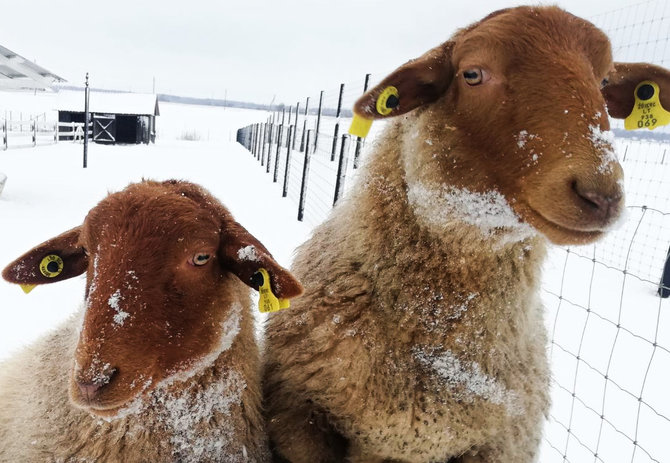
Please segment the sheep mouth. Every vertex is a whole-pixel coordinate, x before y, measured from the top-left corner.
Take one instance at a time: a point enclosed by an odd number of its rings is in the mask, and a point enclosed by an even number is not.
[[[559,223],[548,218],[538,210],[526,204],[526,208],[529,213],[530,217],[526,216],[526,221],[543,234],[551,241],[557,244],[586,244],[595,241],[604,235],[608,228],[606,224],[597,223],[590,227],[579,228]]]

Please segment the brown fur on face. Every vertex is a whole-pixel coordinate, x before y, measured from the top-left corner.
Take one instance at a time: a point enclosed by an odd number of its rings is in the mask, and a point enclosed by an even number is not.
[[[633,88],[641,81],[651,77],[659,83],[670,107],[670,72],[651,65],[613,63],[608,38],[590,23],[554,7],[520,7],[494,13],[480,22],[459,32],[449,41],[395,71],[357,101],[354,111],[366,118],[392,117],[417,109],[410,117],[416,118],[417,131],[428,134],[430,144],[422,145],[406,162],[416,166],[416,176],[435,188],[444,183],[475,192],[497,191],[503,195],[519,217],[557,244],[584,243],[599,238],[618,217],[623,207],[622,173],[608,135],[607,103],[612,117],[626,117],[632,109]],[[391,84],[399,90],[399,104],[387,117],[376,113],[375,103],[380,92]],[[485,78],[481,84],[472,86],[465,82],[464,72],[481,69]]]
[[[225,347],[220,345],[227,335],[225,322],[235,311],[239,293],[231,294],[229,282],[237,278],[252,287],[251,277],[260,267],[268,270],[274,292],[278,297],[291,298],[302,293],[302,286],[287,271],[277,264],[264,246],[235,221],[225,207],[203,189],[190,183],[175,181],[160,182],[145,181],[108,196],[90,211],[82,225],[33,249],[7,267],[3,273],[5,279],[17,283],[49,283],[63,278],[46,279],[34,268],[46,254],[57,254],[64,258],[64,279],[87,271],[86,310],[71,376],[70,395],[74,404],[102,416],[113,416],[140,394],[149,392],[164,380],[192,368],[212,353],[217,354]],[[204,265],[195,265],[198,254],[210,256]],[[246,248],[247,254],[238,253]]]

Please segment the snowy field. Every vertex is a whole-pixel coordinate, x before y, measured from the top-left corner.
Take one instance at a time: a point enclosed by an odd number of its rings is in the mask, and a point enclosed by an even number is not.
[[[670,153],[665,160],[667,145],[620,141],[619,151],[624,151],[629,211],[627,222],[599,245],[581,248],[552,250],[543,285],[548,331],[554,338],[550,348],[553,365],[553,408],[547,427],[541,462],[670,462],[667,438],[670,434],[670,401],[667,393],[670,382],[670,302],[655,295],[670,240]],[[237,128],[268,120],[265,112],[161,103],[157,144],[146,146],[89,146],[89,169],[81,169],[82,145],[68,142],[34,148],[0,151],[0,171],[9,177],[0,198],[0,268],[38,243],[81,223],[87,211],[108,193],[143,178],[160,179],[177,178],[201,183],[229,207],[237,219],[266,245],[282,265],[289,266],[294,248],[307,238],[312,227],[325,217],[332,202],[335,164],[329,161],[329,139],[313,157],[305,224],[295,220],[303,153],[294,152],[288,198],[281,198],[283,168],[276,184],[265,168],[234,140]],[[70,315],[82,300],[84,281],[83,277],[40,287],[27,296],[16,286],[0,282],[0,360],[52,328]],[[323,132],[330,134],[333,121],[324,123]],[[347,130],[349,121],[341,121],[340,134]]]

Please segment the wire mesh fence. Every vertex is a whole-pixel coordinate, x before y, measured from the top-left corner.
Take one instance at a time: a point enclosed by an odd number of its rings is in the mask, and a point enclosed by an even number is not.
[[[588,246],[552,249],[545,267],[542,290],[550,339],[549,352],[552,365],[552,408],[546,424],[540,462],[670,463],[670,338],[670,141],[670,126],[662,127],[652,131],[624,132],[622,121],[613,121],[617,149],[625,174],[627,214],[620,224],[598,243]],[[296,204],[296,211],[309,225],[317,225],[327,217],[335,199],[335,190],[348,191],[356,174],[358,164],[365,156],[364,146],[372,144],[384,125],[376,122],[371,133],[364,141],[347,135],[354,100],[382,77],[365,75],[358,81],[335,86],[294,105],[270,113],[267,122],[239,129],[238,138],[261,163],[280,185],[286,184],[285,195]],[[590,19],[610,36],[616,61],[649,62],[670,68],[670,0],[649,0],[600,14]],[[309,159],[309,173],[302,204],[300,198],[305,159]],[[289,131],[292,135],[291,145],[287,144]],[[264,132],[271,133],[262,143]]]

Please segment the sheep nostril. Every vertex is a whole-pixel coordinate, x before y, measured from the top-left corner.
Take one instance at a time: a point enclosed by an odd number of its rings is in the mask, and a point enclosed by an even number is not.
[[[82,396],[89,400],[94,399],[106,385],[110,382],[117,371],[116,369],[110,369],[110,370],[100,373],[92,380],[76,379],[77,386]]]
[[[600,218],[604,219],[611,218],[619,208],[622,198],[621,194],[617,193],[610,195],[603,194],[599,192],[585,190],[580,188],[576,183],[573,185],[573,189],[577,195],[582,199],[584,203],[591,207],[591,212]]]
[[[97,394],[99,390],[103,387],[103,384],[94,382],[85,383],[83,382],[76,382],[82,396],[90,400],[94,398]]]

